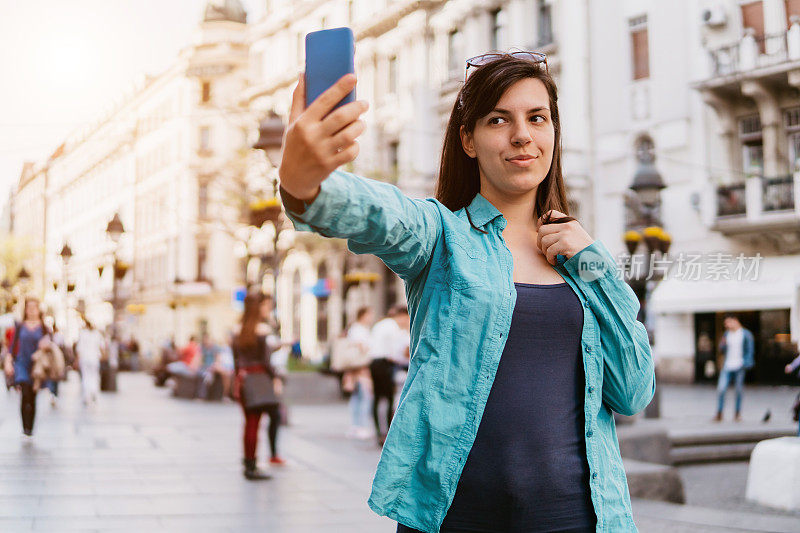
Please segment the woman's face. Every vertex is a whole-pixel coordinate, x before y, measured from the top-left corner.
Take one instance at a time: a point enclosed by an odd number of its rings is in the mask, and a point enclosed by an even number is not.
[[[461,135],[463,149],[468,156],[477,159],[480,171],[481,193],[493,188],[502,195],[515,196],[533,191],[545,179],[551,167],[555,142],[555,133],[549,107],[549,96],[545,86],[539,79],[527,78],[517,82],[507,89],[491,112],[477,120],[474,130],[470,135],[462,126]]]
[[[25,320],[34,321],[39,320],[40,314],[38,302],[34,301],[28,301],[25,306]]]

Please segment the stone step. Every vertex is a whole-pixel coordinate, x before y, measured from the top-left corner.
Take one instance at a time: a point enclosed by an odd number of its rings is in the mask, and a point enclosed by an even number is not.
[[[700,463],[744,460],[748,460],[752,451],[756,447],[757,442],[747,442],[743,443],[715,444],[710,444],[694,446],[682,446],[673,448],[670,455],[672,460],[672,465],[680,465]]]
[[[293,372],[288,375],[284,398],[286,403],[297,405],[315,405],[335,403],[344,401],[339,390],[339,382],[337,377],[333,375],[327,375],[317,372]]]
[[[746,443],[755,443],[763,440],[794,435],[796,431],[783,428],[744,428],[740,429],[730,428],[713,428],[709,429],[672,430],[668,432],[673,447],[694,446],[721,444]]]
[[[673,466],[644,462],[625,458],[623,461],[631,497],[677,503],[685,503],[685,495],[682,480],[677,469]]]

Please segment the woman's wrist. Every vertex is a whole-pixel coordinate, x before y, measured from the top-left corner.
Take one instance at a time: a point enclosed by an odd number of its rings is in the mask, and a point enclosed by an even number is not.
[[[287,200],[294,202],[300,202],[306,205],[311,205],[321,191],[321,186],[319,185],[314,189],[310,191],[289,190],[281,184],[280,187],[281,195]]]

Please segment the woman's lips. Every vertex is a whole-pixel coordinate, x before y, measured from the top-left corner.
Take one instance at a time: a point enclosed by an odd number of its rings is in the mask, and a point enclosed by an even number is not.
[[[525,168],[530,166],[537,159],[533,157],[525,159],[508,159],[507,161],[512,164],[516,166]]]

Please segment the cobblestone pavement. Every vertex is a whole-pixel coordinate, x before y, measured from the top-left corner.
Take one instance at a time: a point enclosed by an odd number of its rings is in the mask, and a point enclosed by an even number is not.
[[[46,393],[39,394],[35,436],[30,442],[21,437],[17,394],[0,392],[0,532],[32,531],[175,531],[362,532],[393,533],[394,523],[371,512],[365,504],[380,449],[372,442],[347,440],[344,436],[348,415],[346,405],[337,401],[326,405],[291,407],[290,426],[282,429],[279,439],[280,452],[290,461],[286,467],[271,469],[273,479],[253,484],[241,477],[241,412],[236,404],[171,399],[167,390],[154,388],[149,377],[141,374],[120,374],[118,393],[102,395],[99,405],[86,409],[80,404],[76,376],[63,386],[58,408],[51,408]],[[635,500],[633,511],[641,532],[800,531],[800,515],[776,512],[743,502],[746,462],[682,468],[687,487],[688,505],[680,506]],[[663,387],[663,423],[707,423],[709,405],[713,412],[713,388]],[[745,423],[758,423],[760,412],[765,406],[790,402],[794,392],[788,387],[749,391],[745,404]],[[262,426],[258,453],[263,462],[266,445]],[[727,489],[714,491],[724,479]],[[788,417],[774,423],[785,427]]]

